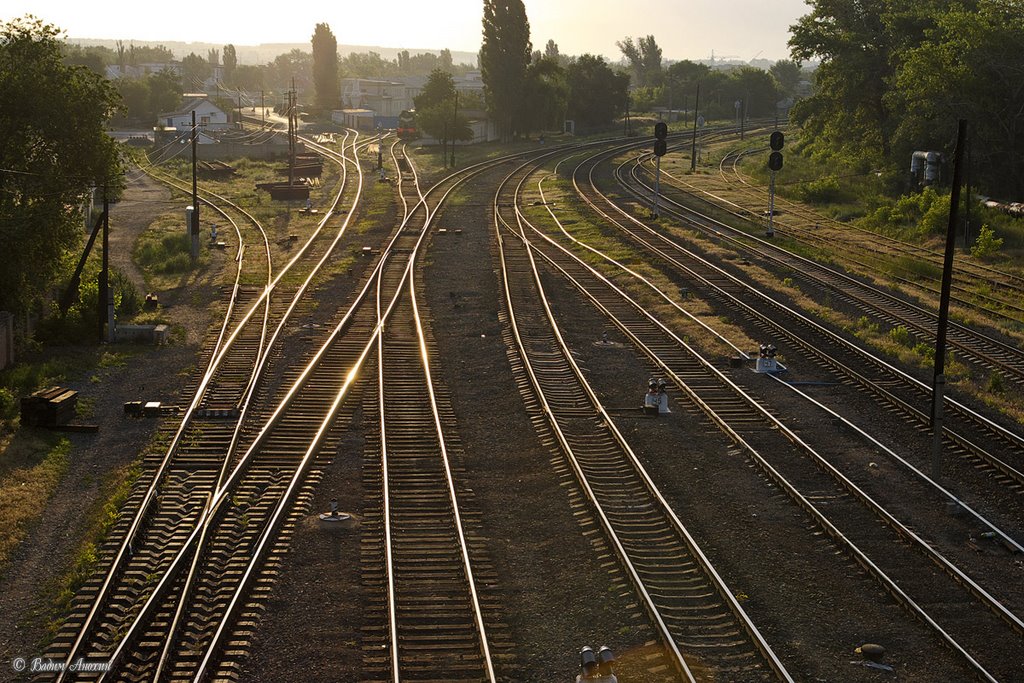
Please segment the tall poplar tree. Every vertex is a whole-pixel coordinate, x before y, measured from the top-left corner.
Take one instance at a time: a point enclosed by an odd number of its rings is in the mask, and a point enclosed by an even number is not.
[[[483,40],[480,57],[486,104],[489,115],[497,121],[502,140],[509,141],[521,129],[524,111],[521,96],[531,58],[530,28],[522,0],[484,0],[483,29]]]
[[[340,99],[340,82],[338,72],[337,40],[327,23],[317,23],[312,39],[313,77],[317,105],[324,109],[330,109],[338,106]]]
[[[237,66],[237,54],[235,46],[232,44],[224,45],[223,52],[223,63],[225,80],[231,82],[235,70]]]

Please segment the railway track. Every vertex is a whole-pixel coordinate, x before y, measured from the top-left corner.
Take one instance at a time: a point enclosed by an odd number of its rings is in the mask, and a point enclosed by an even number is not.
[[[1016,670],[1017,657],[1001,658],[1008,650],[1020,651],[1023,622],[957,568],[830,464],[831,457],[822,456],[763,408],[759,401],[740,390],[633,301],[624,302],[622,292],[565,250],[553,248],[553,241],[539,239],[538,251],[585,295],[697,405],[751,457],[774,482],[805,510],[826,533],[902,604],[935,629],[940,638],[961,655],[965,663],[987,680],[1004,680]],[[895,533],[893,538],[883,540],[878,531],[879,520]],[[923,557],[915,563],[899,545],[914,547]],[[948,580],[940,582],[933,576],[935,564],[945,569]],[[974,595],[973,609],[968,613],[964,593]],[[1001,638],[998,646],[991,643],[998,633]],[[806,467],[809,462],[817,464],[817,469]],[[850,446],[832,446],[839,451]],[[985,667],[992,667],[995,678]]]
[[[561,448],[578,479],[664,645],[664,659],[685,680],[707,680],[719,675],[731,680],[792,680],[767,644],[655,486],[588,386],[553,323],[550,311],[543,302],[543,290],[514,205],[496,198],[494,209],[509,323],[522,366],[541,412],[545,414]],[[530,173],[528,167],[506,182],[513,187]]]
[[[431,374],[425,326],[420,314],[414,277],[417,253],[434,215],[423,196],[414,167],[392,147],[404,211],[403,230],[391,250],[410,254],[407,269],[391,271],[378,280],[376,298],[377,318],[384,327],[376,342],[377,370],[376,403],[377,424],[367,456],[380,468],[371,474],[371,490],[379,491],[379,505],[369,521],[375,532],[375,549],[363,562],[367,582],[377,588],[376,608],[386,619],[365,645],[363,681],[428,680],[441,676],[450,681],[497,680],[464,526],[446,431],[454,429],[450,413],[442,417]],[[396,299],[393,313],[385,324],[383,314],[390,298]]]
[[[1019,604],[971,579],[930,530],[904,522],[833,464],[847,453],[866,458],[868,449],[851,436],[817,449],[682,340],[649,309],[571,253],[575,246],[563,235],[550,236],[523,215],[525,182],[547,174],[539,159],[569,154],[555,149],[525,163],[509,158],[464,169],[422,194],[411,164],[392,150],[405,217],[365,268],[344,307],[329,316],[328,332],[289,346],[286,319],[307,320],[313,311],[304,293],[314,275],[292,296],[271,300],[269,293],[238,287],[229,298],[238,306],[210,357],[214,373],[199,380],[187,428],[175,436],[173,467],[165,467],[154,502],[146,504],[141,486],[132,497],[141,517],[162,520],[133,534],[124,518],[114,536],[128,539],[128,559],[106,561],[122,592],[95,600],[108,608],[76,649],[90,660],[111,660],[116,668],[107,675],[82,674],[77,680],[233,680],[239,677],[262,610],[284,563],[290,540],[305,517],[325,459],[340,449],[340,435],[356,420],[357,390],[365,385],[362,413],[370,425],[363,467],[368,499],[360,563],[371,610],[359,637],[364,654],[360,680],[507,680],[515,642],[504,619],[498,575],[490,562],[461,460],[454,412],[431,368],[438,362],[416,278],[424,243],[449,192],[478,174],[518,164],[491,202],[504,298],[505,338],[523,396],[540,430],[561,455],[594,520],[662,645],[648,663],[649,680],[793,680],[782,661],[742,605],[679,516],[605,406],[563,334],[561,315],[545,301],[551,274],[568,283],[685,396],[690,406],[733,443],[729,454],[758,468],[774,498],[783,493],[813,531],[793,545],[807,556],[844,554],[859,577],[869,577],[948,647],[952,676],[1011,681],[1024,657]],[[707,267],[701,289],[722,305],[737,306],[743,290],[724,273]],[[639,231],[632,238],[687,275],[701,268]],[[1014,537],[976,514],[955,524],[955,534],[984,525],[1014,544]],[[259,310],[278,325],[272,337],[247,324]],[[850,372],[864,360],[850,350],[851,368],[819,361],[833,373]],[[314,249],[325,259],[337,248],[341,233]],[[742,349],[719,334],[716,342],[743,357]],[[756,322],[771,333],[785,334],[777,323]],[[664,305],[685,316],[685,307],[661,297]],[[948,501],[922,486],[932,505]],[[595,208],[607,201],[594,190],[588,199]],[[875,382],[889,390],[899,374]],[[160,454],[146,463],[158,471]]]
[[[867,272],[891,277],[936,301],[938,297],[944,254],[857,227],[813,212],[803,205],[775,196],[781,217],[776,222],[782,234],[807,245],[845,254],[844,259],[857,264]],[[980,310],[986,315],[1010,321],[1024,322],[1024,307],[1019,304],[1024,288],[1024,278],[968,259],[959,259],[952,286],[954,300],[966,309]],[[727,189],[739,195],[734,204],[723,192],[715,192],[715,198],[736,210],[753,216],[768,202],[766,192],[752,184],[739,168],[743,160],[764,150],[742,148],[728,151],[719,162],[719,175]],[[672,180],[681,185],[694,186],[675,175]],[[979,282],[984,282],[991,293],[979,291]]]
[[[148,460],[152,470],[144,492],[135,497],[135,515],[126,515],[122,529],[115,529],[114,538],[121,538],[112,546],[106,578],[88,585],[77,600],[78,609],[67,622],[50,650],[55,658],[71,660],[87,651],[89,657],[105,656],[117,663],[144,632],[142,615],[156,611],[160,598],[173,589],[165,574],[193,541],[197,530],[204,529],[201,519],[206,519],[242,436],[242,427],[258,377],[267,367],[268,354],[263,350],[274,342],[295,310],[306,287],[345,231],[341,229],[330,244],[314,247],[328,217],[270,285],[257,294],[245,312],[236,314],[231,333],[220,339],[206,371],[198,383],[194,399],[185,412],[165,454]],[[266,325],[250,325],[260,307],[268,308],[282,276],[316,250],[325,251],[302,287],[283,306],[272,341],[266,342]],[[164,664],[153,662],[153,642],[148,640],[148,647],[140,647],[137,653],[159,672]],[[254,335],[262,341],[255,352],[246,338]],[[172,637],[178,624],[169,618],[167,634]],[[184,579],[184,592],[188,592],[192,577]],[[232,352],[242,356],[241,361],[232,361]],[[344,183],[335,200],[341,200]],[[239,292],[235,290],[230,300],[234,302]],[[58,680],[64,679],[67,671],[58,674]],[[246,394],[244,402],[237,392]]]
[[[771,241],[753,236],[685,207],[673,199],[670,190],[664,199],[667,210],[716,239],[724,241],[750,259],[769,264],[804,287],[818,291],[850,308],[892,327],[902,326],[918,341],[928,344],[934,343],[937,320],[936,314],[881,288],[867,284],[838,270],[780,248]],[[999,373],[1004,379],[1024,388],[1024,348],[954,321],[949,324],[947,339],[950,349],[962,360],[991,373]],[[640,176],[639,166],[627,162],[616,169],[617,181],[642,196],[653,191],[650,181]]]
[[[619,230],[632,242],[652,254],[685,280],[685,286],[698,289],[702,295],[731,310],[761,331],[762,339],[771,339],[787,348],[797,347],[807,353],[814,362],[830,374],[859,386],[878,400],[912,420],[921,429],[929,428],[931,391],[929,386],[765,293],[761,288],[747,284],[742,278],[705,258],[663,231],[653,229],[620,209],[597,189],[593,174],[593,161],[577,168],[575,186],[590,206]],[[1012,429],[947,396],[944,429],[949,451],[968,465],[956,468],[955,477],[973,478],[988,496],[1000,496],[1005,503],[1021,493],[1024,439]],[[1005,486],[1005,490],[993,490],[993,486]]]

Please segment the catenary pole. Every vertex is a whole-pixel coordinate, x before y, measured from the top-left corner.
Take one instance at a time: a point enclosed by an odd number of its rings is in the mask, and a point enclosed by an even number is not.
[[[957,216],[967,123],[965,119],[959,119],[951,193],[950,210],[947,228],[947,235],[940,298],[933,381],[932,429],[933,433],[932,478],[938,481],[941,477],[942,425],[945,380],[944,367],[950,296]]]
[[[694,114],[693,131],[691,153],[691,171],[695,171],[696,165],[696,146],[697,126],[699,106],[700,83],[698,80],[696,88],[696,94],[694,108]]]

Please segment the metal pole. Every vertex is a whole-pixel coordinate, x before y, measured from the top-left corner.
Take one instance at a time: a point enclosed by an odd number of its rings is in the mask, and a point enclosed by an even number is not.
[[[740,119],[740,128],[741,140],[743,140],[745,136],[745,122],[746,118],[747,102],[749,98],[749,93],[747,93],[745,97],[741,102]]]
[[[199,205],[197,189],[197,136],[196,113],[193,109],[191,116],[192,123],[191,140],[192,168],[192,204],[193,208],[192,217],[192,224],[190,227],[190,244],[193,245],[190,249],[193,264],[197,261],[198,255],[197,251],[195,247],[198,243],[198,237],[200,230],[199,209]]]
[[[289,192],[294,185],[295,142],[295,139],[297,123],[296,114],[297,93],[295,92],[294,77],[292,80],[292,88],[289,92],[288,110],[289,130],[288,136],[289,146]]]
[[[109,215],[108,186],[104,183],[103,194],[103,225],[102,246],[103,250],[101,271],[99,278],[98,307],[98,332],[100,341],[104,341],[104,326],[107,316],[107,306],[109,283]]]
[[[945,381],[944,366],[953,261],[955,246],[956,219],[959,201],[962,167],[967,121],[961,118],[958,122],[958,128],[951,193],[950,212],[947,227],[947,236],[941,290],[934,369],[932,419],[933,442],[932,463],[932,478],[938,481],[941,477],[942,423],[942,416]]]
[[[700,82],[698,81],[696,89],[696,94],[694,108],[694,118],[692,142],[691,155],[691,171],[695,171],[696,165],[696,145],[697,125],[699,104]]]
[[[456,164],[455,151],[455,144],[456,132],[458,128],[457,120],[458,108],[458,92],[456,89],[455,96],[453,118],[453,127],[451,147],[451,167],[455,168]]]
[[[769,200],[768,220],[766,236],[771,237],[774,235],[773,221],[775,188],[775,182],[776,172],[771,170],[770,177]]]
[[[659,205],[658,201],[660,192],[660,156],[656,156],[656,175],[654,195],[654,202],[653,217],[656,221],[659,217]]]
[[[965,205],[964,238],[964,248],[969,249],[970,222],[971,208],[972,203],[970,175],[971,165],[971,141],[969,137],[966,141],[966,156],[967,154],[965,173],[966,198]]]

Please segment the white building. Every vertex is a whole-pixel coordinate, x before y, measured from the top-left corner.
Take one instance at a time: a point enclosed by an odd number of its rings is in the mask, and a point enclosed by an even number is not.
[[[200,130],[213,132],[228,129],[231,125],[226,113],[207,99],[205,94],[186,94],[186,101],[177,111],[160,114],[159,119],[162,126],[175,129],[179,132],[186,132],[191,130],[192,122],[192,112],[195,111],[196,124],[200,127]]]
[[[370,109],[379,117],[396,117],[404,110],[413,108],[413,96],[419,93],[417,88],[412,95],[406,85],[400,82],[358,78],[343,78],[341,85],[341,95],[343,107],[347,109]]]

